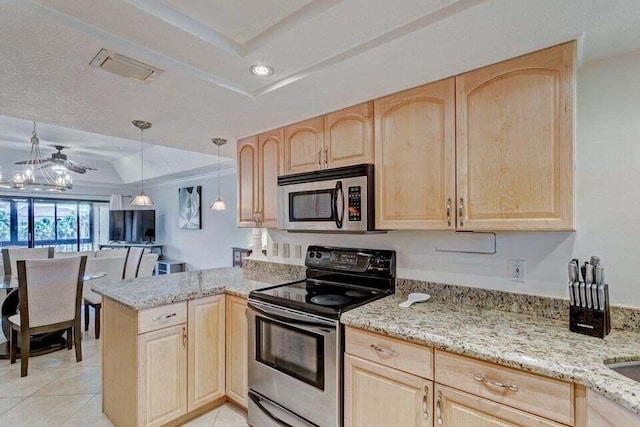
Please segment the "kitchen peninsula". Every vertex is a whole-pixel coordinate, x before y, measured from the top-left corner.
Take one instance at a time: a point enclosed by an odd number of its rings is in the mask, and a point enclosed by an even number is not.
[[[246,299],[249,291],[296,278],[289,275],[264,275],[264,282],[245,279],[240,268],[220,268],[144,278],[94,286],[93,290],[103,296],[103,383],[102,410],[116,426],[145,426],[178,425],[218,406],[228,399],[245,409],[247,404],[247,348]]]

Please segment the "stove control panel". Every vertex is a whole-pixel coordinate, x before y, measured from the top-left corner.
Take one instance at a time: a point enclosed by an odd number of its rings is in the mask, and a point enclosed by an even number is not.
[[[309,246],[306,257],[305,264],[308,268],[312,268],[318,270],[324,270],[341,271],[349,273],[355,273],[366,274],[384,277],[395,276],[395,251],[382,250],[357,249],[314,246]]]

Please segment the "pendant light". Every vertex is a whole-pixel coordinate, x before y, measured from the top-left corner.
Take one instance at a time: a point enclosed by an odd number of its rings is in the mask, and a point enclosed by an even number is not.
[[[154,206],[154,202],[144,191],[144,165],[143,134],[144,130],[151,128],[152,124],[145,121],[135,120],[131,123],[137,128],[140,129],[141,135],[141,177],[141,192],[137,195],[134,198],[130,203],[130,205],[135,206]]]
[[[227,210],[227,206],[225,202],[221,199],[220,194],[220,147],[225,144],[226,144],[227,140],[220,138],[212,138],[213,144],[217,146],[218,168],[218,197],[210,206],[210,210]]]

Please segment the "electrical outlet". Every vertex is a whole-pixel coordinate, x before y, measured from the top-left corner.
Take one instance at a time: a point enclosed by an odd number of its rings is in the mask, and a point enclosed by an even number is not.
[[[510,280],[513,281],[520,282],[524,283],[526,279],[526,261],[519,259],[509,259],[509,270]]]
[[[289,258],[290,256],[290,247],[289,243],[282,243],[282,254],[283,258]]]
[[[297,259],[301,259],[302,257],[302,249],[301,245],[294,245],[294,251],[296,260]]]
[[[272,243],[272,251],[271,255],[275,257],[279,256],[278,255],[278,243],[274,243],[276,242]]]

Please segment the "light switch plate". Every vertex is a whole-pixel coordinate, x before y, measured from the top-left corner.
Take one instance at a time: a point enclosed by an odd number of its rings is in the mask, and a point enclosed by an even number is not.
[[[526,261],[521,259],[509,259],[509,270],[510,280],[512,281],[524,283],[526,279]]]
[[[301,245],[297,244],[299,245],[294,245],[294,251],[296,260],[297,259],[301,259],[302,257],[302,249]]]
[[[275,257],[277,257],[279,252],[278,249],[278,243],[274,243],[276,242],[272,243],[272,251],[271,255]]]
[[[289,243],[282,243],[282,254],[283,258],[289,258],[290,256],[290,247]]]

